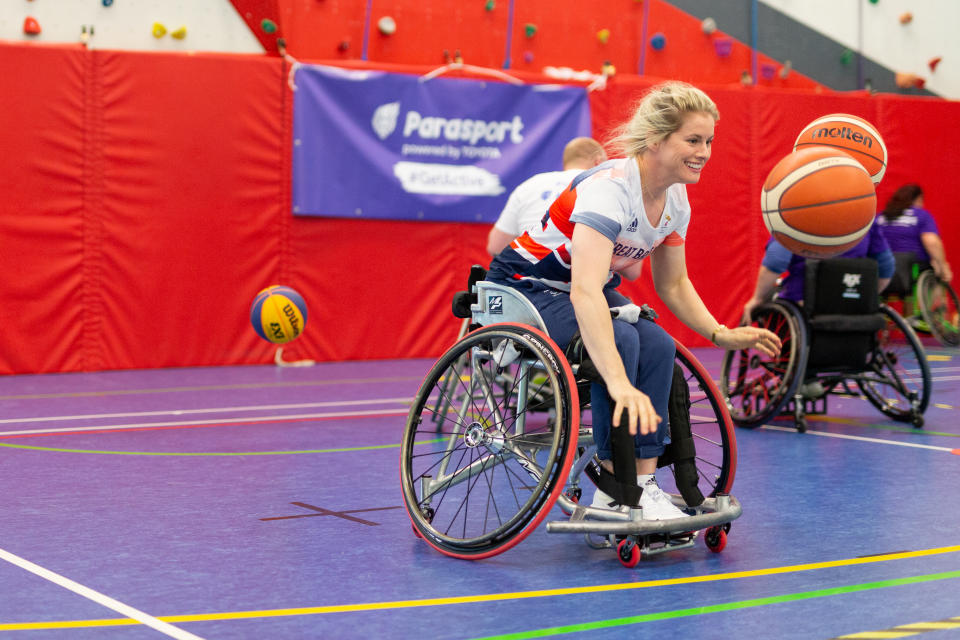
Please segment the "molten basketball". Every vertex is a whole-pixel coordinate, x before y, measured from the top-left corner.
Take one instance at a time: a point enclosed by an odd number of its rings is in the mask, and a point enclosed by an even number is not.
[[[275,285],[261,290],[256,296],[251,306],[250,319],[254,329],[261,338],[276,344],[285,344],[300,336],[307,320],[307,309],[304,301],[300,294],[290,287]]]
[[[843,149],[863,165],[875,185],[880,183],[887,166],[887,151],[884,141],[874,126],[862,118],[848,114],[830,114],[814,120],[801,131],[795,143],[794,150],[815,146],[824,146]]]
[[[854,247],[868,231],[876,214],[876,196],[874,186],[865,168],[846,152],[834,148],[810,146],[793,152],[779,161],[768,174],[761,193],[761,209],[765,225],[775,239],[795,254],[813,258],[829,258]]]

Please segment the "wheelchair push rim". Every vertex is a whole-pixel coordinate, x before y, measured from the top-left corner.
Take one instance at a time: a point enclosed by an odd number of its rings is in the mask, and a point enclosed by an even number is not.
[[[922,317],[932,334],[941,345],[952,347],[960,346],[960,316],[957,311],[960,304],[956,293],[950,284],[942,281],[931,269],[920,274],[917,285],[918,303]]]
[[[722,363],[720,386],[733,422],[739,427],[754,428],[761,426],[778,415],[795,394],[806,366],[807,351],[806,334],[800,323],[800,313],[790,304],[783,301],[775,301],[758,306],[753,312],[751,326],[767,329],[778,335],[782,344],[779,355],[772,358],[752,348],[725,352]]]
[[[579,403],[574,375],[560,348],[543,333],[527,325],[504,323],[486,326],[464,336],[440,358],[427,375],[410,410],[401,447],[400,472],[405,504],[415,532],[441,553],[458,558],[479,559],[498,554],[516,545],[537,527],[562,493],[574,459],[579,429]]]

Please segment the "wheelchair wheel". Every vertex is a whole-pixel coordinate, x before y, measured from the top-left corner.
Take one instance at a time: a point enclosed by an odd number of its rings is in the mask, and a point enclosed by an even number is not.
[[[751,326],[767,329],[778,335],[782,343],[780,354],[772,358],[754,349],[746,349],[726,352],[722,362],[720,389],[727,400],[731,418],[737,426],[751,428],[761,426],[780,413],[782,409],[794,395],[806,368],[807,350],[807,335],[799,312],[792,304],[782,301],[774,301],[757,307],[753,312]]]
[[[927,324],[931,332],[941,345],[953,347],[960,345],[960,316],[958,312],[959,303],[957,295],[951,286],[939,279],[932,270],[926,270],[920,274],[917,284],[917,294],[918,304],[923,319]]]
[[[453,557],[479,559],[501,553],[521,541],[539,525],[564,488],[576,451],[579,417],[577,392],[573,373],[561,350],[544,333],[525,325],[505,323],[487,326],[468,334],[452,346],[429,371],[411,407],[401,445],[401,481],[406,507],[415,531],[440,552]]]
[[[918,427],[923,425],[923,414],[928,405],[931,392],[931,374],[925,352],[916,335],[903,317],[885,305],[880,305],[880,311],[887,319],[886,327],[878,332],[876,348],[868,355],[867,369],[864,376],[857,379],[861,391],[878,410],[897,421],[911,422]]]
[[[690,397],[690,419],[692,436],[695,442],[698,487],[704,496],[712,497],[719,493],[730,493],[736,473],[737,456],[736,441],[733,423],[719,390],[708,372],[686,347],[676,341],[676,360],[687,383]],[[679,493],[671,474],[658,475],[658,482],[664,491],[675,494]],[[594,456],[593,461],[585,467],[584,474],[595,484],[599,481],[599,460]],[[672,465],[668,465],[672,473]]]

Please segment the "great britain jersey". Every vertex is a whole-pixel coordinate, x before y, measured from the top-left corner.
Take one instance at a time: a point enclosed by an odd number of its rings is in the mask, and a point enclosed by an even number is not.
[[[532,280],[555,289],[570,291],[570,248],[575,224],[584,224],[601,233],[614,244],[607,284],[615,286],[620,280],[616,273],[632,266],[646,257],[662,244],[683,245],[690,218],[690,208],[685,186],[676,183],[667,189],[665,206],[657,228],[651,225],[644,209],[639,168],[634,158],[622,158],[608,161],[579,174],[553,202],[537,226],[519,236],[491,262],[490,278],[512,281]]]

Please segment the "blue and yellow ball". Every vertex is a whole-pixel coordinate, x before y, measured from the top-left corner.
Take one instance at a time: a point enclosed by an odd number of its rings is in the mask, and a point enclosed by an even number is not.
[[[283,344],[290,342],[301,335],[307,320],[307,307],[301,295],[289,286],[274,285],[261,290],[256,296],[251,307],[250,318],[254,329],[260,337],[272,343]]]

